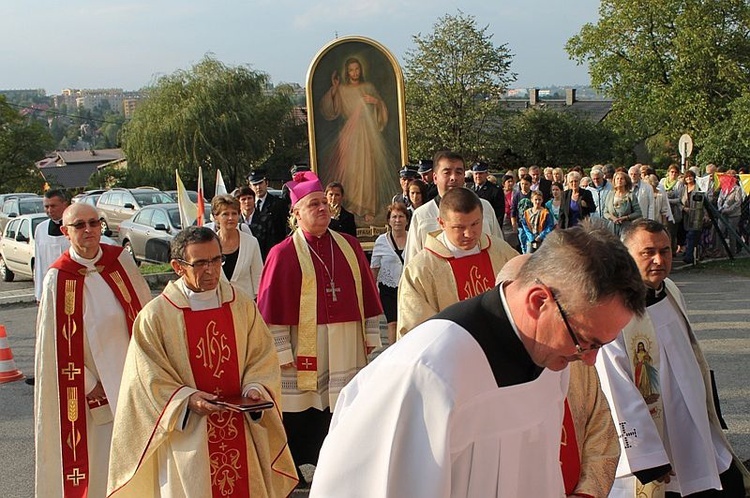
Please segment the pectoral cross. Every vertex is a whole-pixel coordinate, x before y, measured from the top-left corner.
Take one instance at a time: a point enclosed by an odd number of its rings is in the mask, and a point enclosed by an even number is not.
[[[338,287],[335,287],[335,284],[333,280],[330,281],[330,286],[326,287],[325,291],[326,293],[331,295],[332,299],[333,302],[337,302],[337,292],[339,292],[342,290]]]

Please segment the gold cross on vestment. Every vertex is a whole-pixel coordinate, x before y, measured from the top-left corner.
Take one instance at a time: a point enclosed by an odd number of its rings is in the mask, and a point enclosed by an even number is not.
[[[74,380],[76,375],[80,374],[81,372],[80,368],[75,368],[75,367],[74,363],[70,362],[69,362],[66,368],[61,370],[61,373],[68,376],[68,381],[72,381]]]
[[[80,473],[80,472],[79,468],[74,468],[74,469],[73,473],[66,476],[66,479],[72,481],[74,486],[78,486],[80,480],[86,479],[86,474],[84,473]]]

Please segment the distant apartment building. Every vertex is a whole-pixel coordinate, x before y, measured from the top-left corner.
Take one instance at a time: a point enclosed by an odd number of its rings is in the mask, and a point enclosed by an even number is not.
[[[119,88],[103,89],[72,89],[68,88],[63,90],[61,95],[54,96],[54,105],[58,108],[65,104],[69,109],[81,107],[91,110],[107,101],[111,109],[116,112],[123,113],[126,117],[130,117],[137,105],[137,103],[143,96],[141,92],[135,91],[125,91]]]

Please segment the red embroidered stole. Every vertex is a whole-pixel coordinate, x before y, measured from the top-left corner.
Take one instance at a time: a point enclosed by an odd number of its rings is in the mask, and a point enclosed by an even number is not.
[[[459,300],[462,301],[478,295],[494,287],[495,277],[490,256],[487,250],[482,250],[479,254],[458,258],[452,257],[446,258],[451,267],[456,284]]]
[[[64,497],[86,497],[88,492],[89,466],[87,447],[86,404],[86,393],[84,379],[84,349],[83,294],[86,275],[91,271],[99,271],[125,312],[129,334],[131,333],[133,320],[142,307],[131,283],[118,259],[122,248],[102,246],[103,253],[94,270],[90,270],[73,260],[67,251],[50,267],[58,269],[56,295],[56,344],[63,480]],[[90,407],[104,406],[108,401]]]
[[[188,354],[197,389],[219,395],[240,395],[242,389],[235,333],[232,314],[229,303],[224,303],[221,308],[201,311],[194,311],[188,308],[183,309],[187,333]],[[230,496],[240,498],[249,497],[249,472],[247,460],[247,447],[244,424],[244,415],[229,410],[211,414],[207,419],[207,438],[210,469],[212,496],[216,498]]]
[[[572,494],[578,484],[580,476],[581,468],[580,456],[577,443],[575,426],[572,418],[572,414],[566,397],[564,405],[564,414],[561,443],[560,448],[560,459],[566,495]]]

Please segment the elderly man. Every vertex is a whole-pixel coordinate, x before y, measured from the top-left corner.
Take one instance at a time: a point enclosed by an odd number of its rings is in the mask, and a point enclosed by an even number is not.
[[[63,213],[69,204],[67,197],[62,190],[49,190],[44,194],[43,203],[44,209],[49,219],[39,224],[34,233],[35,252],[34,265],[34,289],[37,302],[41,300],[42,284],[48,268],[56,260],[69,248],[70,244],[68,238],[64,236],[61,230]]]
[[[121,248],[100,243],[101,230],[99,217],[95,208],[87,204],[79,203],[68,208],[63,215],[61,230],[71,245],[51,266],[44,278],[38,317],[35,370],[36,381],[35,398],[36,496],[77,496],[104,497],[106,493],[108,463],[113,415],[116,411],[121,378],[133,322],[141,308],[151,297],[148,286],[138,271],[130,254]]]
[[[263,271],[258,298],[258,306],[273,335],[282,368],[282,395],[285,426],[296,465],[316,463],[321,444],[327,433],[332,411],[340,391],[366,363],[366,355],[376,347],[380,347],[379,320],[382,310],[377,290],[366,258],[357,239],[328,229],[330,214],[325,194],[317,176],[310,171],[296,174],[288,185],[298,227],[291,236],[271,250]]]
[[[542,176],[542,171],[540,167],[535,165],[531,165],[528,170],[532,180],[531,191],[539,191],[543,196],[543,203],[546,203],[551,197],[551,190],[552,182]]]
[[[628,172],[632,182],[632,194],[638,201],[642,215],[644,218],[653,220],[655,216],[654,209],[655,198],[654,197],[654,190],[648,182],[642,179],[640,165],[636,164],[629,169]]]
[[[428,234],[424,248],[404,268],[398,288],[398,317],[397,334],[399,338],[435,314],[452,304],[478,295],[494,287],[495,276],[507,261],[518,255],[504,240],[482,233],[482,204],[478,196],[468,189],[451,189],[441,199],[439,221],[441,229]]]
[[[595,211],[591,213],[591,216],[595,218],[604,218],[604,212],[607,196],[612,192],[612,184],[607,180],[601,167],[594,166],[591,170],[590,175],[592,182],[592,184],[587,188],[592,194],[595,207]]]
[[[331,498],[356,496],[365,488],[369,496],[452,497],[559,497],[565,494],[560,467],[560,438],[568,379],[567,364],[580,360],[592,365],[599,347],[614,340],[633,316],[644,312],[644,288],[635,265],[620,242],[606,229],[581,226],[553,232],[523,266],[516,278],[476,297],[451,306],[410,332],[406,337],[384,352],[342,391],[328,438],[322,449],[311,496]],[[606,258],[592,258],[590,254],[604,254]]]
[[[604,391],[609,401],[621,444],[621,456],[611,497],[665,496],[701,497],[715,496],[743,498],[750,489],[750,476],[732,451],[731,446],[722,432],[714,403],[708,366],[689,321],[685,302],[678,288],[668,277],[671,270],[672,254],[669,236],[664,226],[654,221],[641,219],[634,222],[623,231],[622,239],[639,269],[647,290],[647,314],[630,322],[616,341],[604,348],[596,363]]]
[[[473,182],[472,188],[479,198],[483,199],[489,202],[492,207],[501,229],[504,221],[505,211],[505,199],[502,188],[496,185],[488,180],[489,174],[489,165],[480,161],[472,166]]]
[[[433,177],[438,190],[438,197],[422,205],[413,212],[404,253],[404,262],[406,263],[419,252],[423,249],[427,234],[439,228],[438,219],[440,198],[450,189],[464,187],[465,181],[465,165],[463,157],[455,152],[444,150],[436,153],[434,157],[434,164]],[[482,200],[483,208],[483,232],[502,239],[502,231],[492,205],[487,200]]]
[[[187,227],[172,240],[171,266],[180,278],[168,284],[163,293],[144,308],[136,320],[126,362],[114,431],[109,478],[109,494],[118,497],[148,498],[156,496],[211,497],[287,496],[296,485],[291,457],[287,448],[279,407],[280,373],[272,338],[254,303],[246,294],[236,292],[230,283],[219,280],[223,258],[218,236],[207,227]],[[271,399],[278,404],[262,412],[231,410],[217,403],[241,397],[234,402],[236,407]]]

